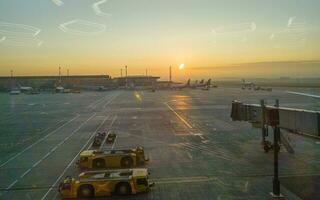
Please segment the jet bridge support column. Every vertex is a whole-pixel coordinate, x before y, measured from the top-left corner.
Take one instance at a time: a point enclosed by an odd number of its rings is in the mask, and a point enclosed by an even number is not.
[[[265,115],[265,101],[263,100],[260,101],[261,109],[261,123],[262,139],[262,145],[265,145],[266,141],[266,130]]]
[[[274,169],[273,186],[272,199],[275,200],[284,200],[285,198],[281,195],[280,190],[279,170],[279,168],[278,158],[280,147],[279,143],[280,135],[279,120],[278,122],[276,122],[273,128],[274,132],[274,144],[273,142],[274,149],[273,147],[274,153]],[[279,108],[279,101],[277,98],[275,105],[276,108]]]

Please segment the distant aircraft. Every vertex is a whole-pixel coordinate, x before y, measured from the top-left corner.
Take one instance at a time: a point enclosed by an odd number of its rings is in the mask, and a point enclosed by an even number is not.
[[[33,90],[33,88],[32,87],[24,86],[20,86],[21,93],[22,92],[29,92]]]
[[[248,87],[249,90],[254,89],[255,85],[253,82],[246,82],[246,80],[244,79],[242,79],[242,89],[247,89]]]
[[[20,88],[12,88],[9,93],[11,95],[18,95],[22,92],[18,89]]]
[[[208,80],[205,84],[203,79],[197,86],[198,87],[208,87],[208,89],[211,85],[211,79],[208,79]]]
[[[290,91],[286,91],[286,93],[298,95],[310,97],[315,98],[320,98],[320,95],[317,95],[305,93],[296,92]]]
[[[198,87],[202,87],[204,83],[204,79],[203,78],[200,82],[197,80],[193,83],[195,84],[191,84],[190,87],[191,88],[196,89]]]
[[[98,86],[98,88],[97,86],[95,90],[98,91],[102,92],[100,91],[106,91],[107,89],[103,86]]]
[[[197,80],[196,80],[194,84],[191,84],[191,79],[188,79],[187,83],[183,85],[171,85],[170,89],[176,90],[179,89],[179,90],[187,88],[195,89],[200,88],[207,90],[210,88],[211,84],[211,79],[208,79],[207,83],[206,81],[205,83],[203,78],[199,83]]]
[[[64,91],[64,87],[60,86],[58,86],[55,88],[55,92],[58,93],[63,93]]]
[[[210,79],[205,83],[204,83],[199,87],[202,87],[202,90],[209,90],[211,86],[211,79]]]
[[[243,89],[255,90],[270,91],[272,91],[272,88],[268,87],[263,87],[259,86],[252,82],[246,82],[246,80],[244,79],[242,79],[242,89],[245,90]]]
[[[185,88],[189,88],[190,87],[190,83],[191,81],[192,80],[188,79],[187,83],[183,85],[171,85],[170,89],[177,90],[177,89],[180,90]]]

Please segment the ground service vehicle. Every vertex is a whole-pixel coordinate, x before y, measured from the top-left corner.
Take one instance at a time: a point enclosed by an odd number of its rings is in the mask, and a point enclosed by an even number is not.
[[[84,172],[80,174],[77,179],[70,177],[66,177],[63,182],[60,183],[59,188],[59,192],[62,198],[85,198],[94,197],[109,196],[113,194],[121,195],[125,195],[141,193],[148,192],[149,190],[154,184],[149,183],[148,176],[149,175],[148,170],[144,168],[138,169],[130,169],[110,170],[94,171]]]
[[[128,168],[140,166],[145,164],[146,161],[148,161],[144,153],[144,149],[141,147],[137,147],[137,148],[122,150],[110,150],[106,151],[98,150],[88,150],[81,152],[80,156],[80,160],[77,162],[78,166],[82,169],[89,169],[96,168],[94,169],[113,168]]]
[[[100,147],[104,140],[106,136],[106,133],[104,132],[102,133],[98,132],[95,136],[93,142],[92,147]]]
[[[110,132],[112,133],[109,133],[106,139],[106,143],[109,143],[110,144],[114,142],[117,136],[116,135],[114,132]]]

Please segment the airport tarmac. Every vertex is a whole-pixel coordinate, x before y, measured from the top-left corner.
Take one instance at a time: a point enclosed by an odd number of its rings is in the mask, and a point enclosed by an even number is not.
[[[188,89],[180,91],[127,91],[83,92],[79,94],[57,94],[23,95],[11,96],[4,93],[0,94],[0,199],[60,199],[57,189],[59,182],[67,175],[75,176],[79,172],[75,165],[81,151],[90,147],[93,135],[98,131],[115,130],[118,135],[113,148],[127,148],[143,146],[151,162],[147,165],[151,173],[150,178],[157,184],[149,193],[126,197],[111,197],[107,199],[181,199],[254,200],[269,199],[272,188],[273,162],[273,152],[265,154],[261,146],[261,134],[259,129],[255,129],[245,122],[233,122],[230,118],[231,101],[236,99],[248,103],[259,103],[259,99],[266,99],[270,105],[278,98],[281,106],[307,109],[320,110],[320,100],[286,93],[287,88],[279,88],[271,92],[243,90],[239,88],[223,87],[207,91]],[[295,154],[288,153],[282,146],[280,156],[281,193],[288,199],[315,199],[319,195],[320,159],[320,142],[292,134],[285,134],[295,150]],[[271,129],[269,129],[269,140],[273,139]],[[303,91],[304,89],[290,88],[290,90]]]

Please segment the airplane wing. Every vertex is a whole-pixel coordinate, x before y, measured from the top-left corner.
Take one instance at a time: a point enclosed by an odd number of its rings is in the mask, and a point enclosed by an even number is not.
[[[320,95],[317,95],[305,93],[296,92],[290,91],[286,91],[286,93],[298,95],[306,96],[314,98],[320,98]]]

